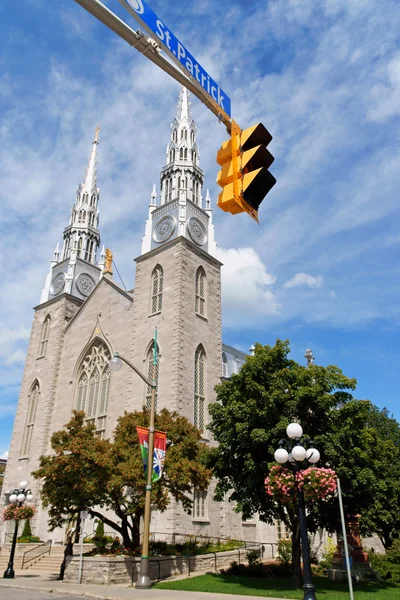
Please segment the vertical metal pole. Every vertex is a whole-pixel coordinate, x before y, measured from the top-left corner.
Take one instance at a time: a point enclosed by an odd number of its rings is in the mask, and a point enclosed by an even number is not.
[[[346,567],[348,580],[349,591],[351,600],[354,600],[351,572],[350,565],[348,547],[347,540],[347,536],[344,512],[342,498],[340,480],[341,479],[337,478],[337,485],[338,497],[342,526],[343,538],[345,554]]]
[[[15,520],[15,525],[12,544],[9,560],[8,566],[3,575],[3,578],[15,578],[15,574],[13,566],[15,553],[17,536],[18,532],[19,520]]]
[[[83,560],[83,546],[84,532],[85,518],[82,518],[81,521],[80,542],[80,560],[79,564],[78,583],[81,584],[82,582]]]
[[[312,582],[312,576],[309,551],[305,510],[304,496],[302,490],[298,488],[298,512],[300,528],[303,561],[304,581],[303,587],[304,591],[304,600],[316,600],[315,592],[315,588]]]
[[[147,474],[144,519],[144,525],[142,551],[139,576],[135,588],[146,589],[153,587],[149,574],[149,539],[150,529],[151,507],[151,496],[153,468],[154,436],[155,400],[157,388],[156,373],[157,375],[157,328],[154,335],[153,367],[150,415],[149,438],[148,451]]]

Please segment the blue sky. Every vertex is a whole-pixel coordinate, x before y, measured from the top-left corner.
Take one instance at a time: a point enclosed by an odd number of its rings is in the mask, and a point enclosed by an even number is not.
[[[358,381],[356,396],[386,407],[400,420],[398,392],[400,310],[399,306],[400,72],[400,13],[395,0],[324,0],[220,1],[202,0],[172,1],[150,0],[151,7],[231,97],[234,118],[244,128],[261,120],[274,136],[270,148],[275,160],[272,170],[278,182],[259,209],[260,227],[245,215],[232,216],[214,208],[216,235],[223,262],[224,341],[246,351],[254,341],[273,344],[277,337],[290,340],[293,358],[302,362],[305,349],[311,347],[319,364],[336,364]],[[34,307],[38,303],[54,247],[61,239],[79,182],[83,179],[96,125],[101,125],[98,172],[102,241],[113,250],[115,261],[128,288],[134,284],[133,258],[139,254],[152,184],[158,182],[180,86],[84,11],[74,0],[27,0],[17,3],[5,0],[0,5],[0,202],[1,253],[0,376],[0,455],[8,449]],[[202,167],[214,204],[217,195],[215,153],[226,136],[225,129],[196,99],[192,99],[192,111],[197,124]],[[116,0],[104,3],[135,29],[135,22]]]

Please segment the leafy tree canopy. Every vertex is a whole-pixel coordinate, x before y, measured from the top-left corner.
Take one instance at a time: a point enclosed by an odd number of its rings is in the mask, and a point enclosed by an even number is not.
[[[387,538],[399,536],[399,521],[395,514],[399,499],[399,469],[400,425],[384,411],[379,410],[368,401],[356,401],[351,394],[357,385],[355,379],[346,377],[338,367],[311,364],[307,367],[289,359],[289,342],[278,340],[273,347],[256,345],[254,356],[248,357],[240,372],[217,387],[217,402],[210,406],[211,420],[210,429],[219,445],[212,450],[209,463],[219,481],[216,490],[216,498],[221,500],[226,492],[247,519],[256,511],[262,520],[271,523],[278,518],[285,522],[293,531],[297,525],[297,517],[265,493],[264,480],[274,462],[274,454],[280,439],[286,438],[286,427],[293,420],[300,422],[306,435],[312,439],[321,453],[321,460],[317,465],[335,469],[341,481],[345,510],[349,518],[360,514],[363,533],[378,532],[381,536],[386,522]],[[307,506],[310,530],[322,526],[332,531],[340,529],[337,498]]]
[[[52,434],[51,443],[55,456],[41,456],[39,469],[32,473],[34,477],[43,479],[41,496],[44,506],[49,507],[49,525],[52,530],[75,516],[83,509],[88,510],[90,515],[98,518],[121,535],[126,547],[135,548],[139,547],[139,523],[144,511],[145,495],[145,479],[136,426],[147,426],[149,419],[148,411],[127,413],[118,419],[113,441],[100,439],[96,436],[94,424],[85,422],[85,413],[74,411],[72,418],[63,430]],[[210,469],[205,465],[208,449],[201,439],[199,430],[185,418],[164,408],[155,418],[155,427],[167,433],[167,446],[164,472],[161,479],[152,486],[152,502],[161,512],[167,508],[171,496],[182,504],[185,510],[190,512],[193,488],[207,489],[211,475]],[[108,511],[115,513],[114,519]]]

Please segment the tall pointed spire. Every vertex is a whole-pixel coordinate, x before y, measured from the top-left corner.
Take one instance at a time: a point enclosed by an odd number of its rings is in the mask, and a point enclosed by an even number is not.
[[[142,254],[146,253],[168,240],[181,236],[189,239],[211,255],[216,256],[216,248],[212,218],[211,200],[209,194],[203,203],[202,190],[204,175],[199,165],[200,159],[196,136],[197,129],[191,113],[190,95],[186,88],[182,86],[180,90],[179,98],[174,119],[171,125],[171,132],[166,151],[166,162],[161,171],[160,180],[160,206],[157,206],[157,200],[153,191],[149,208],[149,215],[145,228],[145,233],[142,244]]]
[[[185,119],[188,124],[193,121],[190,110],[189,94],[186,88],[182,85],[178,102],[175,120],[179,123]]]
[[[63,234],[64,241],[62,253],[56,248],[51,266],[42,295],[41,302],[45,302],[58,294],[62,291],[76,296],[82,299],[88,295],[88,290],[96,285],[96,276],[100,277],[102,269],[96,263],[96,256],[100,243],[100,234],[98,229],[99,219],[98,203],[100,191],[97,185],[97,156],[98,136],[100,127],[96,127],[95,134],[84,182],[79,184],[76,194],[76,198],[71,211],[69,223]],[[104,267],[104,257],[101,258]],[[61,253],[61,261],[58,260]]]
[[[162,170],[160,180],[161,186],[161,205],[178,198],[180,191],[185,191],[187,199],[202,207],[202,199],[201,194],[204,177],[203,171],[199,168],[199,151],[196,140],[196,126],[191,114],[190,105],[190,96],[186,88],[182,86],[180,92],[175,118],[171,126],[171,134],[166,153],[166,164]]]
[[[96,254],[100,244],[100,235],[98,229],[99,218],[98,203],[100,191],[97,185],[97,147],[99,143],[98,136],[100,127],[98,126],[95,131],[95,137],[93,144],[84,182],[79,185],[77,191],[76,200],[71,212],[70,223],[64,232],[64,236],[63,259],[68,258],[73,250],[77,250],[77,257],[95,264],[96,258]]]
[[[90,193],[97,183],[97,155],[98,137],[100,126],[97,126],[95,133],[95,137],[86,173],[85,181],[83,187]]]

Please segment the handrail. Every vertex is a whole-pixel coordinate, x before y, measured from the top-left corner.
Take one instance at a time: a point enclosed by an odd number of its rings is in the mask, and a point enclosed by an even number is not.
[[[180,557],[183,561],[187,561],[188,567],[188,576],[192,575],[191,574],[191,565],[190,563],[191,559],[201,558],[202,555],[179,555],[181,556],[166,557],[158,559],[152,556],[149,557],[149,563],[158,563],[158,575],[157,580],[160,581],[161,579],[161,563],[169,561],[173,561]],[[261,559],[263,555],[264,544],[255,542],[248,542],[259,549]],[[237,551],[238,553],[239,565],[241,559],[240,552],[240,548],[234,548],[232,549],[221,552],[221,554]],[[214,570],[217,571],[217,558],[220,553],[216,552],[208,552],[214,555]],[[272,545],[276,543],[268,543]],[[245,550],[248,548],[246,546]]]
[[[271,546],[272,558],[274,558],[274,546],[278,546],[278,542],[259,542],[252,540],[246,540],[234,539],[230,537],[218,536],[210,536],[198,534],[189,533],[171,532],[156,532],[151,532],[151,537],[152,541],[156,541],[155,538],[156,535],[163,535],[172,537],[172,542],[174,545],[176,537],[182,537],[198,539],[217,540],[217,544],[220,541],[233,541],[242,542],[246,549],[248,545],[260,545],[264,546],[268,545]]]
[[[27,564],[36,558],[43,555],[47,553],[50,554],[51,550],[52,542],[51,540],[47,541],[47,542],[40,544],[34,548],[32,548],[24,553],[22,562],[21,569]],[[43,546],[49,547],[45,549],[38,554],[26,560],[26,555],[39,549],[39,548],[43,548]]]

